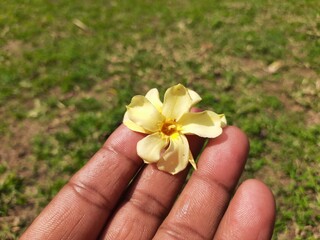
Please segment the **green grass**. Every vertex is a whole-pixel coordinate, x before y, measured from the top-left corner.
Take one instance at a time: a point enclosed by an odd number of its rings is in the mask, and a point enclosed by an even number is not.
[[[276,197],[278,215],[273,239],[316,239],[320,234],[317,228],[319,224],[320,160],[320,107],[319,103],[320,83],[320,30],[319,1],[315,0],[277,2],[269,0],[209,1],[95,1],[45,1],[41,0],[19,1],[2,0],[0,4],[0,138],[0,239],[16,239],[74,172],[83,166],[121,121],[126,105],[135,94],[144,94],[149,88],[158,87],[162,93],[168,87],[179,82],[199,92],[203,99],[200,106],[225,113],[230,124],[237,125],[247,133],[251,142],[251,151],[243,178],[255,177],[264,181],[270,186]],[[277,61],[281,61],[281,67],[272,74],[267,67]]]

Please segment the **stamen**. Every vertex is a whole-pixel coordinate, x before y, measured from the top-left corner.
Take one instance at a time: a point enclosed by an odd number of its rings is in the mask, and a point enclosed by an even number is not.
[[[178,128],[176,122],[173,120],[169,121],[164,122],[164,123],[161,128],[161,132],[166,135],[169,136],[177,132],[178,132]]]

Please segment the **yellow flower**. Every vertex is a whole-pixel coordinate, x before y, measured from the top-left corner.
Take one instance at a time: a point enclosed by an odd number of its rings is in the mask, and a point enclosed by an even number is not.
[[[163,104],[159,98],[159,93],[157,89],[151,89],[145,96],[139,95],[133,97],[124,116],[123,123],[130,129],[137,132],[149,134],[137,143],[137,153],[143,160],[146,164],[157,163],[158,169],[175,174],[185,169],[189,161],[196,170],[196,165],[194,159],[190,150],[188,141],[185,135],[196,135],[206,138],[214,138],[218,136],[222,133],[222,129],[226,124],[226,117],[222,114],[217,114],[211,111],[195,112],[189,112],[192,106],[201,101],[201,97],[197,93],[179,84],[168,89],[165,93]]]

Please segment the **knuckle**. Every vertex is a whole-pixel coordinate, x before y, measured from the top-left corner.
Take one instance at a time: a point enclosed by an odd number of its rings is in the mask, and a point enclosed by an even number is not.
[[[166,236],[173,238],[171,239],[180,240],[184,240],[188,239],[197,240],[202,240],[209,239],[209,238],[205,236],[196,229],[193,226],[186,223],[175,223],[170,224],[170,226],[166,224],[161,225],[160,229],[159,230],[163,232]]]
[[[90,204],[94,205],[99,208],[105,210],[110,211],[111,207],[110,200],[108,199],[93,187],[85,183],[78,181],[69,181],[67,185],[68,185],[79,198],[80,199],[89,203]]]
[[[157,197],[147,192],[140,190],[136,189],[133,194],[128,200],[130,204],[131,204],[145,215],[147,215],[155,217],[160,219],[164,218],[167,213],[169,210],[168,206],[167,206],[157,199]]]

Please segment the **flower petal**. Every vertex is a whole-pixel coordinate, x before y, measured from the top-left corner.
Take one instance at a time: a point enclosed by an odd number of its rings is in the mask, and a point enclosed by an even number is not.
[[[139,95],[132,98],[131,102],[127,107],[127,115],[128,119],[134,123],[147,131],[151,132],[155,132],[158,131],[161,126],[161,124],[165,119],[163,115],[158,111],[146,97]]]
[[[202,100],[202,99],[199,94],[194,91],[190,89],[187,89],[190,96],[192,100],[192,106],[193,106]]]
[[[219,115],[221,122],[221,127],[225,127],[227,125],[227,121],[225,115],[223,114],[219,114]]]
[[[189,153],[189,161],[191,165],[192,165],[195,170],[197,169],[196,163],[190,150]]]
[[[174,175],[175,174],[185,169],[188,164],[190,150],[189,149],[189,145],[187,139],[184,135],[176,134],[175,134],[170,137],[170,143],[162,158],[158,161],[157,165],[158,169],[168,172]]]
[[[221,119],[219,115],[211,111],[204,111],[202,112],[192,113],[188,113],[184,114],[178,122],[181,126],[181,133],[184,134],[193,134],[197,135],[201,137],[209,138],[213,138],[219,136],[222,132],[221,123]]]
[[[163,103],[161,101],[159,97],[159,92],[156,88],[152,88],[154,89],[149,90],[145,96],[156,108],[160,113],[162,110]]]
[[[141,140],[137,143],[137,154],[143,159],[145,163],[153,163],[158,161],[161,157],[161,153],[163,149],[167,146],[169,142],[168,138],[164,138],[160,133],[156,133],[147,136]]]
[[[165,94],[164,98],[163,109],[162,114],[168,119],[178,120],[184,113],[189,112],[190,109],[192,105],[192,100],[190,95],[187,90],[183,85],[179,84],[168,89]]]
[[[141,127],[130,120],[128,116],[128,113],[126,112],[123,119],[123,124],[129,128],[131,130],[136,132],[145,133],[150,133],[150,132]]]

